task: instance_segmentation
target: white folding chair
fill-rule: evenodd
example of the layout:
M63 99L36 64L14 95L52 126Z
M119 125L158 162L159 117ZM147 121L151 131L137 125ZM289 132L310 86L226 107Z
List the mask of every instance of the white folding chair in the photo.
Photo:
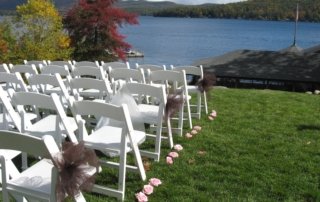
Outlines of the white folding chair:
M12 102L16 105L18 110L21 117L21 132L24 133L39 137L46 135L50 135L54 137L58 145L62 145L61 144L63 140L66 136L73 142L77 142L74 133L78 128L74 117L67 117L65 113L64 109L57 94L46 95L33 92L15 92L12 97ZM24 110L29 106L34 106L38 110L37 114L39 114L37 121L31 122L25 118L26 111Z
M56 196L56 191L59 173L59 169L57 164L56 159L61 153L57 145L52 137L47 135L40 138L16 132L0 131L0 149L8 149L21 151L33 157L46 157L36 162L29 167L22 171L10 176L9 171L8 162L5 157L0 154L0 161L2 169L2 198L4 202L9 202L12 197L19 201L58 201ZM92 176L96 172L96 168L93 167L86 164L82 164L83 168L88 176ZM75 201L86 201L79 189L79 194L76 196Z
M84 142L85 146L92 149L100 151L110 157L119 156L119 162L115 162L110 160L105 160L101 159L101 165L114 167L118 169L118 184L117 188L96 185L93 189L94 192L115 197L122 200L124 199L125 189L126 169L138 172L142 180L146 180L146 176L139 150L138 145L139 144L145 141L146 135L144 132L134 130L132 124L127 106L127 105L118 106L106 103L95 102L86 100L81 101L75 101L73 105L77 120L78 120L79 134L79 140ZM87 130L84 118L87 116L93 116L97 118L102 117L109 119L109 125L104 125L91 132ZM127 152L133 152L136 165L135 166L127 164Z
M186 103L187 113L187 118L189 125L190 130L192 127L192 123L190 105L189 101L190 97L188 93L186 77L185 71L184 70L180 71L172 71L166 70L152 71L148 70L149 80L150 78L151 84L151 85L155 85L158 86L159 81L160 82L167 87L166 88L167 95L171 90L173 94L174 93L181 90L184 101L180 110L178 120L178 127L174 128L173 126L171 130L175 131L182 136L183 129L184 115L184 103ZM171 83L170 87L168 84L170 84Z
M156 129L155 134L147 134L147 137L151 137L151 138L155 139L155 146L154 151L150 151L140 150L141 154L148 157L152 158L156 161L159 161L160 157L161 149L161 143L162 139L167 139L169 143L169 147L172 148L173 146L173 141L171 127L171 122L168 116L166 121L165 118L165 108L167 99L164 86L154 86L146 84L136 83L127 83L123 88L127 89L128 93L138 95L138 101L137 106L140 113L144 123L150 124L151 130L155 128ZM163 129L166 123L167 127L167 136L163 136ZM146 104L144 98L148 96L150 102Z
M188 84L187 88L189 93L196 93L197 97L197 100L196 105L190 105L190 107L197 107L196 112L192 112L191 110L191 115L197 117L199 120L201 117L201 112L202 106L205 110L205 113L208 114L207 99L206 92L200 92L197 85L196 84L190 85L192 84ZM194 66L172 66L172 70L179 71L184 70L187 76L189 76L189 74L192 78L194 77L198 77L198 79L202 79L204 78L202 65L198 67ZM204 103L202 105L202 95L203 97L203 101Z
M114 69L110 67L108 69L110 81L112 85L114 94L126 83L130 83L134 82L139 83L145 83L145 78L142 70L141 69L135 70L137 69L132 69L122 68Z

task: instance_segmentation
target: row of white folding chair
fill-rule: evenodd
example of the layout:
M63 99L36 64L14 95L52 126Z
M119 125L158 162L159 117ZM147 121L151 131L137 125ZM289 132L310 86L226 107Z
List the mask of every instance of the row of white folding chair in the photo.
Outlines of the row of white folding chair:
M137 145L145 140L145 133L139 133L137 137L137 131L132 131L132 124L130 124L130 118L128 112L124 108L127 106L113 106L109 104L89 101L74 101L73 106L74 110L77 114L80 140L87 141L91 147L96 147L97 150L104 151L110 151L110 145L112 151L115 151L120 154L122 160L118 166L119 167L119 184L117 190L108 188L101 186L96 186L95 188L96 192L113 196L123 199L125 183L124 184L126 168L138 171L140 174L142 179L145 180L145 172L142 165L142 162ZM100 134L99 136L86 136L87 132L84 126L85 121L78 116L87 114L86 113L100 117L100 116L109 117L125 122L124 125L110 133L110 129L106 131L102 129L96 130L94 134ZM36 93L14 93L13 100L21 106L23 101L28 105L39 105L43 108L48 107L50 101L48 100L50 96ZM138 167L135 167L126 165L126 153L130 151L130 148L133 149ZM24 131L31 134L40 135L45 130L41 127L41 132L26 130ZM74 141L73 131L69 129L68 136L70 140ZM69 120L69 117L62 116L59 121L64 121ZM53 94L52 96L57 104L59 100L57 95ZM63 126L66 131L70 125L70 124L64 124ZM59 106L60 113L64 115L62 106ZM106 164L112 165L113 167L118 165L113 163L107 162ZM116 135L115 133L119 132L120 129L125 132ZM50 124L57 123L55 120L51 119ZM120 149L119 146L126 147L125 150ZM31 98L36 98L33 102L31 102ZM107 141L103 144L101 140ZM134 135L135 137L130 137L130 135ZM111 135L106 136L109 132ZM101 136L101 132L105 135ZM125 131L129 133L127 135ZM129 143L126 142L128 139ZM122 144L120 144L120 139ZM95 138L98 138L96 141ZM40 104L45 103L47 104Z

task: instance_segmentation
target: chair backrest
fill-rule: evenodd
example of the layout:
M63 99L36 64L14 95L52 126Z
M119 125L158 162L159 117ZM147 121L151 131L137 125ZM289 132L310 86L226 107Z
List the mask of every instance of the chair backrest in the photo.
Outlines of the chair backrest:
M8 131L0 130L0 148L3 149L7 149L21 151L31 155L36 156L51 157L51 152L59 152L58 146L56 144L51 136L45 136L41 138L20 133L21 132ZM46 143L50 143L47 145L52 145L48 148Z
M60 66L58 65L50 65L52 64L45 66L41 69L41 74L52 74L52 75L56 73L60 74L62 76L70 76L70 73L67 65Z
M27 61L29 60L24 60L24 64L29 65L33 65L38 68L40 69L45 66L47 65L47 61L45 60L35 60Z
M66 115L63 107L60 101L60 99L58 95L54 93L49 96L49 95L42 94L34 92L15 92L12 97L12 101L18 108L20 114L23 114L24 110L23 108L26 106L33 106L37 109L41 109L50 110L50 112L55 111L57 115L58 118L59 116L59 121L57 121L57 130L60 126L58 125L62 124L64 127L68 136L72 142L77 142L75 135L68 125L68 123L66 120L67 116ZM21 130L24 131L24 128L27 127L32 124L31 122L27 120L23 120L23 115L22 117L22 121L24 121L23 126L21 123ZM60 139L60 136L56 138Z
M184 87L185 95L188 95L187 90L187 84L186 75L184 70L180 71L162 70L150 72L152 71L148 70L148 73L151 84L155 82L155 83L159 82L165 85L166 85L167 90L166 88L167 93L169 93L168 83L172 83L173 87L173 90L175 90L180 86Z
M110 67L109 68L109 76L112 83L117 80L122 79L120 80L125 80L126 82L130 82L135 81L141 83L145 83L145 78L142 70L141 69L135 70L137 69L128 69L124 68L114 69Z
M136 83L127 83L125 86L129 91L132 94L138 94L139 99L138 99L140 104L142 101L141 97L142 98L146 96L149 96L157 99L151 99L154 101L158 101L160 105L161 105L165 106L167 100L164 86L160 85L161 86L153 86L148 84Z
M83 66L75 66L72 72L73 77L93 77L97 79L102 79L106 78L106 75L104 71L101 67Z
M81 90L88 89L93 89L98 90L99 93L94 97L103 100L106 95L109 99L112 93L112 90L107 80L105 79L99 80L101 79L87 78L72 78L69 80L69 84L72 91L75 96L78 95L82 95Z
M38 74L38 70L36 69L35 65L31 64L33 65L15 65L11 68L11 72L13 73L18 72L27 79L31 75Z
M186 75L199 76L202 78L203 78L203 68L201 64L199 67L195 66L171 66L171 69L175 71L180 71L184 70L186 74Z
M123 68L131 69L130 68L130 66L128 62L108 62L106 63L102 62L102 68L106 71L108 71L109 66L110 67L114 69Z
M47 94L51 94L53 92L48 91L48 93L47 93L47 89L48 85L55 87L59 87L57 88L59 89L57 93L62 96L67 96L66 98L68 98L68 90L67 89L63 82L61 77L60 74L56 73L55 75L44 74L32 75L32 76L28 78L29 85L30 85L33 91L42 93Z
M76 67L85 66L94 67L98 67L101 66L97 63L99 62L86 61L79 61L75 63L74 66Z
M27 87L22 78L20 74L21 73L15 72L17 73L12 73L0 72L0 83L5 83L6 85L6 89L11 88L12 88L16 91L28 91Z
M129 135L130 140L132 143L132 139L131 134L134 130L132 124L128 108L129 107L125 104L120 105L122 106L118 106L108 103L94 102L96 101L81 100L83 101L77 101L73 102L73 110L74 110L76 114L76 118L78 121L78 126L81 134L79 138L80 142L84 138L89 134L85 126L85 122L82 116L88 116L92 115L97 118L102 117L107 118L118 121L124 124L123 127L122 134L125 135Z
M47 65L54 65L63 66L67 66L69 71L71 72L73 68L72 62L70 61L51 61L47 63L49 64Z
M147 71L149 68L150 70L151 71L166 70L166 66L165 65L159 66L161 65L146 64L140 64L136 63L136 67L137 69L139 68L144 70L144 72L148 72Z

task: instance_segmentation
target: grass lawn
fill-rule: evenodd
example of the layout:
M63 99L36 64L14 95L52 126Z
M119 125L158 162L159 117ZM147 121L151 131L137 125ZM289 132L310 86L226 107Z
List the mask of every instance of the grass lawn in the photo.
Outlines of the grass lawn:
M218 116L214 121L209 121L206 115L202 116L201 120L194 119L194 125L202 125L202 131L191 139L175 136L174 140L175 144L181 144L184 148L180 153L180 157L175 159L173 165L166 165L165 156L171 150L163 148L161 162L151 164L151 170L147 172L148 179L154 177L161 179L163 184L155 188L153 194L149 196L149 201L282 201L320 201L320 96L288 92L265 90L219 89L213 89L208 97L209 101L209 109L216 109ZM137 175L129 173L127 181L126 201L134 201L136 192L140 191L145 183L140 181ZM116 201L112 198L88 194L86 196L88 201ZM99 181L103 180L99 177Z
M208 97L210 110L215 109L218 115L216 119L211 122L204 114L200 120L193 119L193 124L202 126L202 131L191 139L183 137L174 136L174 144L181 144L184 149L179 152L179 158L174 159L174 165L167 165L164 158L170 149L163 148L160 162L152 162L147 175L148 179L154 177L161 179L162 185L155 187L153 194L149 196L149 201L270 201L320 201L320 96L298 93L266 90L216 89L211 91ZM129 173L127 176L126 197L125 201L135 201L135 193L141 190L145 182L140 181L137 174ZM92 194L86 194L87 201L116 201L115 198ZM117 178L107 169L97 177L99 182L113 180Z

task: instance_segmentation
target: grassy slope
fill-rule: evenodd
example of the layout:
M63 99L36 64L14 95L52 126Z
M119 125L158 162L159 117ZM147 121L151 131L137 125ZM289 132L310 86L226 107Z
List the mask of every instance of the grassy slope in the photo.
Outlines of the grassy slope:
M171 167L165 164L165 156L170 149L163 149L163 157L159 163L153 163L147 174L148 178L157 177L163 181L163 185L155 188L155 192L149 197L149 201L313 201L320 200L320 170L319 166L320 158L319 146L320 130L320 96L286 92L263 90L215 89L210 93L209 109L215 109L218 113L218 118L210 122L205 115L200 119L193 122L200 125L204 128L196 137L189 139L175 136L175 142L183 145L184 149ZM135 174L129 174L127 184L126 201L134 201L134 194L142 188L143 184ZM87 195L89 201L106 201L105 197L91 196ZM114 201L111 197L107 201Z
M199 134L191 139L174 136L175 143L181 144L185 149L179 153L180 157L175 160L173 165L169 166L165 164L165 156L170 150L165 148L161 151L163 156L160 162L151 164L151 170L147 172L148 179L152 177L160 178L163 184L155 189L153 194L149 197L149 201L283 201L320 201L320 153L319 149L320 143L320 96L277 91L263 90L216 89L211 92L209 99L209 109L215 109L218 113L218 117L213 121L209 121L205 115L199 120L194 120L195 124L201 125L203 129ZM130 173L127 178L126 201L135 201L134 194L140 190L145 183L140 181L137 174ZM116 176L106 168L99 176L98 182L116 181ZM114 198L90 194L86 194L87 201L116 201Z

